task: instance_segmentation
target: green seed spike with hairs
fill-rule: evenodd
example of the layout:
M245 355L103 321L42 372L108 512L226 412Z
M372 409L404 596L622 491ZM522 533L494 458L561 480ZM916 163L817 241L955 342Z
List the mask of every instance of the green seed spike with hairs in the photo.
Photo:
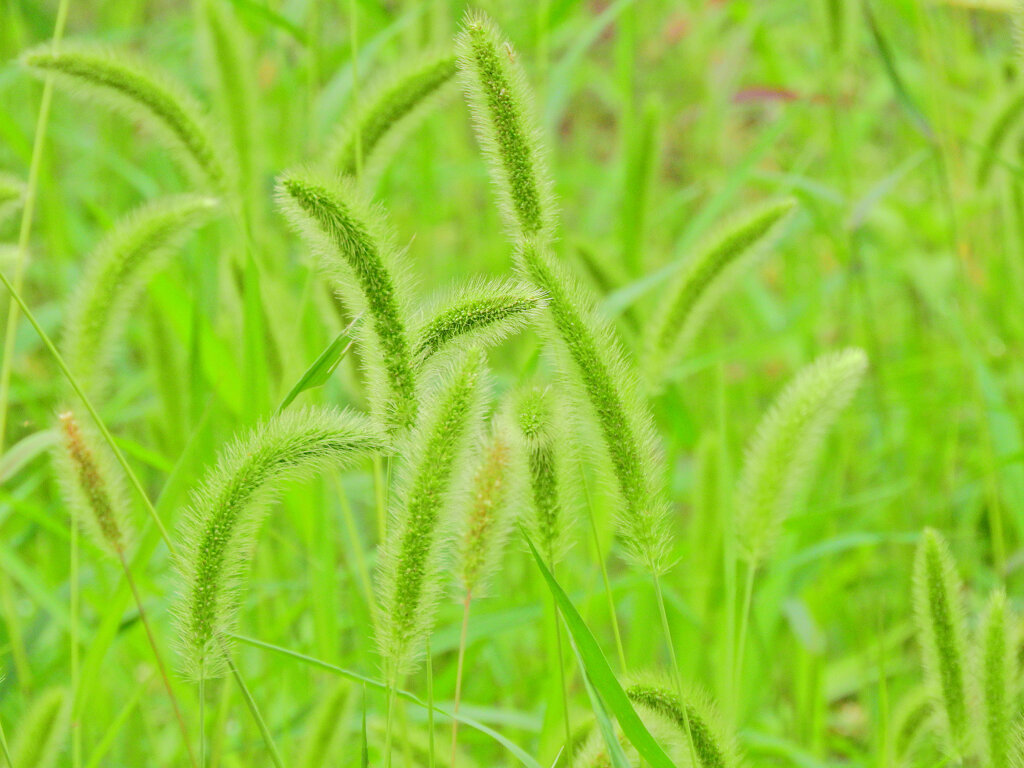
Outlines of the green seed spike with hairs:
M667 368L673 364L702 327L709 313L738 278L752 267L768 250L769 245L796 204L792 199L785 199L765 204L747 212L726 227L717 237L701 247L682 269L680 274L669 289L656 314L648 334L647 371L653 383L657 383Z
M353 176L369 168L379 168L392 153L387 149L396 147L431 111L454 78L456 71L455 57L451 53L423 55L411 63L401 66L398 71L385 75L382 80L366 89L370 97L359 105L354 116L343 124L327 153L329 167L337 169L342 175Z
M235 622L241 590L265 511L283 481L310 475L319 470L348 464L366 453L383 449L383 440L368 420L355 414L326 408L287 411L266 421L229 445L192 497L192 502L181 529L182 544L177 559L179 593L174 610L179 641L185 656L188 674L202 680L221 673L224 661L222 649Z
M867 368L867 358L863 351L853 348L822 356L801 370L784 390L762 419L747 449L737 491L736 534L742 556L755 568L768 557L785 519L790 513L806 483L830 427L852 398Z
M545 388L531 386L519 393L514 402L515 417L522 439L523 455L522 462L525 466L525 474L529 479L530 500L526 522L531 539L537 542L538 547L549 567L553 567L563 557L569 546L570 521L565 513L566 482L565 461L559 452L564 450L564 442L558 439L559 431L555 425L555 415L552 403L552 394Z
M967 695L965 636L961 598L961 585L948 546L939 533L931 529L926 529L917 548L914 567L913 601L919 641L922 651L926 679L937 711L941 713L946 747L956 756L963 756L966 750L970 719L968 714Z
M512 281L480 281L461 285L434 303L434 307L423 313L427 319L421 322L415 334L414 359L421 365L444 350L470 342L490 346L517 332L534 319L544 304L543 293L528 285Z
M127 51L115 51L93 45L64 43L55 51L48 43L23 53L21 61L40 75L53 74L57 83L67 85L75 92L103 103L132 119L139 119L182 158L187 170L196 177L207 180L219 191L228 188L231 174L219 139L203 111L190 93L164 73L139 60Z
M637 392L636 382L614 340L612 330L596 316L592 301L584 297L572 277L551 259L535 240L524 240L516 252L516 263L523 277L547 294L550 323L545 330L550 341L563 351L569 381L581 387L592 409L620 496L619 528L632 558L656 574L664 571L671 547L671 538L666 525L667 507L659 475L661 463L651 418Z
M70 719L70 698L64 689L56 688L44 691L36 696L20 723L12 746L11 755L14 768L55 768L63 744L66 740Z
M985 764L991 768L1009 768L1012 764L1014 745L1014 706L1017 669L1015 650L1017 646L1013 632L1014 622L1008 606L1005 592L1001 588L993 591L990 597L984 622L980 630L979 643L981 658L980 678L983 696Z
M24 181L10 174L0 172L0 226L20 208L25 190Z
M479 419L484 376L483 353L475 348L444 377L442 385L428 397L417 426L409 436L407 446L400 453L404 458L400 488L379 560L378 585L379 600L378 643L388 681L392 683L415 668L432 624L436 602L442 587L442 549L450 521L446 519L460 485L460 472Z
M74 515L99 548L116 557L123 557L130 537L130 526L127 517L128 499L119 473L114 471L106 449L90 432L83 430L72 412L68 411L60 414L61 441L55 456L58 463L58 475L61 479L67 501Z
M735 739L727 734L708 697L701 692L691 692L687 697L685 716L682 704L672 684L653 679L634 683L625 688L626 694L633 703L666 719L676 727L684 739L688 730L693 742L694 751L701 768L732 768L740 764Z
M368 388L374 396L373 406L376 417L392 431L404 431L414 423L418 404L416 379L407 332L406 308L408 304L401 265L383 221L383 212L365 205L351 181L339 184L308 173L292 173L284 176L279 185L278 197L282 208L292 226L320 253L323 266L345 297L358 310L365 310L370 318L376 346L369 354L370 372L376 380ZM377 393L383 388L386 393L382 398Z
M512 451L508 427L499 420L493 426L490 434L482 445L482 454L473 478L457 536L456 570L461 596L482 597L490 578L500 565L502 550L506 541L511 522L509 511Z
M468 13L457 40L458 66L465 94L471 109L478 139L490 164L503 214L512 233L525 236L548 235L554 230L556 215L553 194L526 79L513 48L502 36L493 23L484 14Z
M87 390L102 389L100 381L119 335L123 332L128 314L145 285L147 279L187 238L193 231L211 217L217 205L216 199L193 195L182 195L160 199L145 205L122 220L97 248L88 261L65 317L62 348L67 362Z

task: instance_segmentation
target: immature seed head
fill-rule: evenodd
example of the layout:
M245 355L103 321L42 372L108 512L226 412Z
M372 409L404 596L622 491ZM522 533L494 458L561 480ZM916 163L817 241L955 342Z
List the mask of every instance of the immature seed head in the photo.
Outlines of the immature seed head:
M460 471L466 466L466 452L479 420L484 372L482 351L474 349L444 377L440 386L427 398L418 423L401 454L403 458L401 491L396 497L392 518L379 560L379 602L378 643L388 678L392 681L414 668L433 622L435 606L443 585L442 558L446 536L451 524L449 517L460 483Z
M416 378L407 333L407 301L397 256L383 222L383 213L367 206L351 183L339 184L308 173L291 173L283 177L278 188L278 197L288 221L320 253L323 266L347 299L368 314L375 344L370 352L373 380L370 385L376 416L393 432L402 432L413 425L417 410ZM383 398L376 394L380 389L385 391Z
M370 452L383 449L384 443L377 430L363 417L329 408L284 411L242 436L221 453L217 463L194 494L182 527L182 544L178 559L179 595L174 609L179 641L186 659L188 673L198 679L214 676L223 669L223 650L236 620L240 594L265 510L285 480L307 476L327 467L345 465Z
M61 440L58 451L58 470L68 503L78 521L100 548L119 558L123 556L127 545L126 532L130 530L127 516L128 502L117 472L111 471L105 448L94 439L91 432L83 431L71 410L59 414Z
M969 734L970 721L967 702L966 657L960 580L947 545L939 533L932 529L926 529L917 549L914 567L914 606L919 640L922 650L926 679L932 695L935 709L941 713L945 746L955 755L964 755Z
M554 229L556 216L550 179L542 152L528 88L516 52L487 17L478 13L468 13L457 40L458 66L465 94L471 109L478 139L488 160L506 222L512 234L526 236L549 235Z
M532 286L510 281L471 282L459 286L437 302L436 307L429 311L415 334L414 359L421 365L443 352L469 343L492 345L517 332L534 319L544 304L543 294Z
M546 293L548 322L541 326L542 332L559 353L559 360L569 382L581 391L599 431L620 501L618 524L631 559L656 573L666 567L672 541L666 525L667 504L664 497L660 475L661 464L652 420L637 390L635 378L616 344L612 330L596 316L592 301L587 298L566 271L554 263L543 247L534 240L526 240L521 243L516 255L517 268L524 279Z
M126 51L116 51L89 45L64 43L56 50L48 43L24 52L21 58L23 63L41 75L53 74L56 82L70 86L72 92L104 103L132 119L138 119L171 147L192 174L222 190L229 188L229 179L233 173L222 149L222 143L200 107L190 93L165 74L140 61Z
M354 116L344 123L328 152L328 165L346 176L355 176L371 167L378 168L399 144L433 108L454 78L456 71L455 55L445 53L428 55L402 65L397 71L388 73L366 90L367 97L361 101Z
M828 431L840 413L850 402L867 368L867 357L860 349L849 349L826 355L801 370L763 417L747 449L737 493L736 534L742 555L755 567L765 560L774 544L783 522L790 513L810 474Z
M1012 765L1016 746L1016 736L1015 731L1018 718L1015 714L1014 700L1018 676L1017 671L1015 622L1009 608L1004 590L996 589L991 594L979 635L980 659L980 674L984 719L983 742L987 765L991 768L1008 768Z

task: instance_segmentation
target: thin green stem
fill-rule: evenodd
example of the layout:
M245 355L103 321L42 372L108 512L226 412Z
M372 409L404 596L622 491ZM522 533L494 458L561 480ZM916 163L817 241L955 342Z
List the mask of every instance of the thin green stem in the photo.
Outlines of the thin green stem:
M72 519L70 529L70 579L69 590L71 625L70 629L71 673L72 696L76 697L80 683L79 615L80 600L79 587L79 534L78 527ZM82 764L82 746L81 729L72 718L71 728L72 748L72 764L75 768L79 768Z
M39 177L53 91L53 74L48 74L45 79L36 125L27 183L22 210L16 256L14 278L15 292L20 292L23 281ZM0 454L3 454L10 389L10 379L12 371L19 305L13 301L9 303L2 358L0 362ZM60 0L58 7L52 39L52 46L56 48L63 36L70 0Z
M655 570L652 574L663 632L665 636L668 651L671 663L671 671L684 720L684 728L690 752L691 765L698 766L698 762L691 732L689 717L689 708L683 688L682 677L675 651L659 575Z
M95 408L48 335L38 322L18 291L5 274L0 271L0 280L7 289L14 301L31 324L74 391L82 402L103 438L108 445L156 525L170 553L174 554L173 544L165 527L136 474L131 468L119 447Z
M386 768L391 768L392 757L391 752L392 748L393 728L394 711L395 701L395 691L397 687L397 682L392 675L388 685L387 700L387 706L385 732L384 756Z
M284 764L275 744L272 736L251 693L233 660L224 648L224 652L229 669L242 693L248 708L260 731L265 745L270 755L273 765L277 768L284 768Z
M752 595L756 570L752 563L748 563L743 596L743 600L739 622L739 632L735 650L733 667L735 671L733 675L734 688L732 692L734 704L734 711L738 712L742 673L746 647L746 637L752 603Z
M359 55L356 0L350 0L349 5L351 54L352 68L352 104L358 106L360 102L358 59ZM356 178L357 182L362 180L363 161L361 125L357 119L355 123L355 158Z
M173 708L189 758L190 763L194 768L198 766L189 736L188 729L176 696L171 685L168 674L158 647L139 592L123 552L119 552L119 558L125 577L133 596L150 646L165 688Z
M428 768L434 768L435 764L435 736L433 682L432 660L431 656L430 639L428 634L426 641L426 663L427 685L427 702L428 706L427 710L428 724Z
M557 664L559 673L562 696L565 732L566 736L565 743L561 753L567 755L571 753L572 733L569 706L568 688L564 665L562 634L558 608L553 594L551 595L556 640Z
M201 674L198 682L199 714L199 768L205 768L206 761L205 716L205 675Z
M471 603L471 591L467 590L463 605L463 616L461 625L459 646L457 659L456 682L453 706L453 713L457 715L461 699L461 693L468 626ZM451 763L452 768L456 765L458 720L453 717L452 724Z

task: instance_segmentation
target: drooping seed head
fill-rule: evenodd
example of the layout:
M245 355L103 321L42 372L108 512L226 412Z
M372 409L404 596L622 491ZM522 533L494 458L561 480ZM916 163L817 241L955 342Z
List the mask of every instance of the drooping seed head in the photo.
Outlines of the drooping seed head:
M736 510L736 535L742 554L755 568L766 559L775 543L784 520L791 514L812 470L828 431L840 413L850 402L867 368L867 357L861 350L852 348L823 356L801 370L781 394L762 419L747 449L737 491Z
M369 385L376 417L394 433L410 428L415 421L418 399L415 374L407 331L407 300L402 267L383 221L383 213L363 203L360 195L350 182L339 184L310 173L290 173L283 177L278 188L278 199L291 225L320 253L322 265L346 299L368 314L372 338L364 334L361 338L371 346L368 356L372 381Z
M458 66L466 98L470 106L478 139L488 161L503 214L510 232L518 236L545 236L554 232L556 215L550 179L526 81L514 49L485 15L470 12L465 18L457 42Z
M421 321L415 335L414 358L419 366L445 351L470 343L490 346L519 331L535 318L544 305L543 293L531 286L511 281L481 281L460 285L435 302L433 307L424 312L425 319Z
M241 593L264 512L286 480L309 476L324 468L345 466L361 456L384 448L384 441L368 420L355 414L328 408L285 410L234 441L221 454L216 465L194 493L181 530L182 545L177 558L179 593L174 609L179 642L185 657L188 673L200 680L219 674L223 668L223 651L236 621Z
M965 641L960 580L947 545L939 533L932 529L926 529L917 548L914 567L914 607L919 644L922 650L926 680L937 712L941 713L943 738L946 747L954 755L965 755L971 722L969 715Z
M548 295L547 322L540 326L547 339L560 353L558 357L568 382L582 392L583 399L589 404L592 418L598 427L613 482L620 499L618 526L631 559L657 573L666 567L672 541L666 523L667 508L660 475L661 462L651 418L637 390L636 380L618 347L611 329L598 318L591 299L585 296L567 272L557 265L536 241L525 239L517 250L516 263L521 276Z
M93 437L93 433L82 429L72 411L65 411L59 415L61 438L56 456L58 472L67 501L77 521L101 549L118 558L124 556L131 530L127 516L128 502L119 473L112 471L106 448Z
M382 166L397 147L432 110L447 90L456 73L456 58L450 53L419 56L411 64L405 63L365 89L366 96L357 106L354 116L344 123L327 153L329 166L345 176L354 176Z
M474 348L443 378L439 387L427 397L418 423L400 454L403 458L401 483L379 561L378 585L379 599L378 644L388 678L391 682L414 668L421 654L424 641L432 626L436 603L443 587L443 557L452 522L450 518L461 484L461 472L479 420L485 374L482 351Z
M209 183L218 190L230 189L233 172L222 148L223 143L192 95L167 75L125 51L117 51L93 45L64 43L56 50L48 43L26 51L21 58L22 62L37 73L54 75L56 83L68 86L73 93L100 101L131 119L138 119L170 147L183 162L190 174Z

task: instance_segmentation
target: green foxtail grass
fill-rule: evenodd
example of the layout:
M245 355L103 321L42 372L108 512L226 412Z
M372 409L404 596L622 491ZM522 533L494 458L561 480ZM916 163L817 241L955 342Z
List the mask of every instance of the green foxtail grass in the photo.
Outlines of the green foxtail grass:
M468 343L490 346L519 331L534 319L544 305L543 294L531 286L511 281L471 281L456 287L434 302L433 307L423 312L424 319L418 323L414 336L413 356L419 366L448 349L461 347Z
M39 693L34 699L22 719L13 740L11 753L14 768L55 768L70 725L70 698L64 688L52 688Z
M936 530L926 529L917 548L914 566L913 600L918 640L922 651L926 681L933 699L935 710L941 714L943 738L946 746L954 756L963 758L967 751L970 725L965 636L960 580L946 542Z
M275 416L236 440L221 453L218 462L195 492L181 528L181 545L176 560L179 588L174 612L179 643L184 654L187 672L198 680L218 675L224 667L223 646L235 623L240 596L259 527L267 507L284 481L309 475L321 469L348 464L363 455L383 448L384 444L376 429L364 417L328 408L290 410Z
M56 83L69 87L73 93L102 102L131 119L137 119L173 149L191 175L209 182L214 188L222 190L230 186L231 171L220 139L200 106L186 89L166 75L127 52L81 43L63 43L55 50L49 44L31 49L22 55L22 61L35 72L54 75Z
M985 764L991 768L1009 768L1013 763L1017 722L1014 703L1016 699L1018 676L1015 623L1004 590L996 589L991 594L979 635L980 663L978 678L981 683L983 711L983 740Z
M646 369L652 385L656 386L666 370L676 363L707 319L708 315L739 277L751 269L768 250L769 245L796 204L793 200L785 199L756 207L723 227L720 233L696 251L692 258L688 259L662 300L646 336L649 340L646 352Z
M416 415L418 399L416 378L408 335L407 298L403 271L383 219L383 213L365 204L351 182L336 183L307 173L293 173L283 176L278 188L278 198L290 223L319 253L325 270L350 302L368 314L375 342L368 356L373 381L369 388L372 394L383 388L388 394L373 399L375 416L392 430L402 432L413 425Z
M774 545L783 523L804 487L830 427L852 398L867 368L867 357L860 349L848 349L839 352L826 354L801 370L786 387L762 419L747 449L737 489L735 525L740 552L753 569L765 560Z
M64 357L82 385L91 393L102 392L104 375L118 337L123 331L130 312L150 276L180 247L193 231L213 215L218 204L213 198L191 195L181 195L159 199L143 206L120 221L89 258L83 274L65 315L63 336L61 346Z
M457 42L458 67L465 95L470 107L478 139L490 166L502 212L511 233L521 236L543 236L552 234L556 223L555 203L529 90L515 50L484 14L470 12L466 15Z
M402 65L398 71L388 73L367 87L370 96L357 105L351 118L344 122L327 153L327 165L345 176L356 176L381 167L399 144L430 112L443 96L456 74L455 55L444 53L423 55L411 63Z
M485 373L482 351L473 349L443 377L441 384L428 396L419 421L402 451L401 477L378 567L378 644L388 682L394 686L400 677L411 672L422 654L425 639L432 625L437 600L442 590L443 546L451 528L451 505L456 499L468 449L475 435L482 402Z
M546 293L548 322L540 326L549 341L558 349L568 380L581 389L598 427L621 502L617 518L619 529L631 558L654 573L660 573L666 568L672 541L666 524L667 507L661 485L661 460L650 415L638 393L636 381L615 341L611 329L598 318L592 304L568 273L553 261L542 245L531 240L521 242L516 255L517 268L524 278Z

